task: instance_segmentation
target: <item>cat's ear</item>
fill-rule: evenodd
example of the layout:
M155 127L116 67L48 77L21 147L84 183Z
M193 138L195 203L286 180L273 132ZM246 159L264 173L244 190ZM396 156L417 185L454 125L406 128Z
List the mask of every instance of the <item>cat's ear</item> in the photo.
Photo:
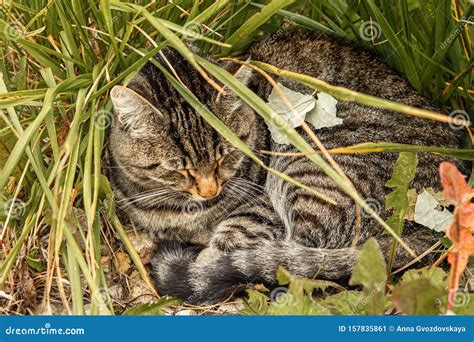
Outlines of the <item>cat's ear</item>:
M161 116L161 114L152 104L139 94L130 88L122 86L114 86L111 91L110 95L114 107L116 122L113 124L118 124L119 127L127 131L134 137L140 137L144 135L149 131L153 115L157 115Z

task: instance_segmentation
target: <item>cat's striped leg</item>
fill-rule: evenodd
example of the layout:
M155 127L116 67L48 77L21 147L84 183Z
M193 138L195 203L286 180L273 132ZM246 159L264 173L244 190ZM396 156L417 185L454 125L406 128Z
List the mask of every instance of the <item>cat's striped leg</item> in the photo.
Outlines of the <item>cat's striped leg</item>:
M211 238L210 244L210 248L222 252L230 252L235 250L252 248L264 241L271 241L282 237L284 229L282 223L275 213L271 204L262 197L238 208L217 226Z
M253 262L247 257L251 255L254 259L254 252L257 256L267 254L268 250L283 234L283 225L273 210L272 206L264 195L250 199L248 203L238 208L232 212L221 222L215 228L208 247L198 253L197 249L173 242L165 242L159 243L152 262L154 279L159 293L178 297L189 303L210 303L224 299L237 289L250 283L262 281L261 274L265 272L261 267L254 267ZM269 277L274 278L273 266L267 269L272 273ZM246 251L252 251L249 255Z

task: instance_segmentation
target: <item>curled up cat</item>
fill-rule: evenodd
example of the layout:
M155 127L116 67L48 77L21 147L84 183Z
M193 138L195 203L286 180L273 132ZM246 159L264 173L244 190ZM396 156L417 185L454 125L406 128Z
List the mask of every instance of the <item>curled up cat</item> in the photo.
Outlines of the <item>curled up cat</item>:
M110 134L110 176L118 206L134 224L154 236L158 247L152 260L153 274L159 294L179 297L189 303L211 303L224 299L237 290L256 283L275 284L276 269L280 266L298 276L338 281L350 275L360 246L371 237L375 237L386 255L390 251L392 237L368 215L361 215L361 230L355 247L351 247L356 233L356 207L352 199L314 164L306 158L279 154L260 154L267 165L324 194L338 203L333 205L263 169L218 134L173 87L159 68L148 62L126 86L116 86L110 91L116 118ZM279 68L309 75L335 85L420 108L439 110L410 86L407 81L371 52L351 42L315 33L290 30L279 35L277 40L269 38L253 45L245 57L271 64ZM342 125L314 130L326 149L366 142L387 142L455 148L462 148L461 131L452 129L446 124L340 100L337 105L337 116L343 120ZM173 49L166 48L154 58L168 70L254 151L297 152L294 146L274 143L266 123L247 104L229 90L220 95L198 72ZM390 177L398 155L394 153L334 154L335 160L364 198L375 204L381 217L386 220L390 214L385 208L385 196L390 190L384 185ZM458 161L428 153L418 153L417 174L410 187L440 189L438 168L441 161L449 160L465 171ZM406 220L402 237L418 256L438 241L439 234ZM238 70L235 77L266 101L273 88L262 76L248 68ZM314 90L291 80L275 77L284 86L301 93L312 94ZM398 248L393 267L401 267L413 259L404 249ZM240 67L234 63L213 61L233 73ZM426 264L433 261L433 253L419 261ZM316 148L302 128L297 131Z

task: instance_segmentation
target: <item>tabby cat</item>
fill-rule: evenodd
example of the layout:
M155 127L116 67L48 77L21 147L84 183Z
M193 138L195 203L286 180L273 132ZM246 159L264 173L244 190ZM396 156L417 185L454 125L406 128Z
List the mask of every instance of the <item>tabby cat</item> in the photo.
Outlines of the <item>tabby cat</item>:
M115 86L111 93L116 119L110 134L110 175L118 205L135 225L149 232L156 239L158 248L152 262L154 276L159 293L179 297L190 303L212 303L231 295L235 290L253 283L275 284L275 271L281 265L295 275L334 280L348 279L359 250L350 246L356 234L356 208L352 199L314 164L304 157L262 154L261 158L271 167L290 176L335 200L338 205L332 205L264 170L218 134L180 95L156 66L148 62L126 87ZM392 70L373 53L348 41L308 32L289 30L275 38L269 37L250 48L247 56L288 70L309 75L335 85L417 107L438 110L427 99L416 92L403 77ZM336 115L344 120L342 125L314 130L326 149L366 142L388 142L458 148L463 144L459 132L444 124L350 102L338 102ZM276 144L271 138L267 125L250 107L229 90L220 95L174 49L166 48L155 59L173 74L254 151L295 152L294 146ZM390 177L397 157L396 153L374 153L370 154L335 155L334 158L362 196L374 205L385 220L391 214L385 210L384 199L389 189L384 185ZM438 165L447 158L419 152L417 174L410 187L418 189L432 187L439 190ZM407 221L402 236L418 255L428 249L439 238L432 231ZM369 215L362 215L362 226L357 246L374 236L386 254L390 248L392 239ZM247 68L240 68L235 76L266 101L273 88L263 77ZM313 93L312 89L287 79L275 79L283 85L301 93ZM399 247L394 267L408 263L412 258ZM238 67L233 62L217 63L234 74ZM308 136L299 127L299 131L310 143ZM428 263L430 256L421 260Z

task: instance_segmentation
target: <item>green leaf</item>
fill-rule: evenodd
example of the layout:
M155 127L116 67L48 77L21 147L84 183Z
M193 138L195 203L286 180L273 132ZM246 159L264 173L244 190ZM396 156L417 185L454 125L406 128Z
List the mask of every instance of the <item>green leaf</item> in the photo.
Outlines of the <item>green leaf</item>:
M376 284L385 283L385 276L386 266L384 258L377 241L373 238L370 238L363 246L357 258L351 278L349 282L350 285L361 285L365 287L372 287Z
M474 313L474 293L470 293L462 291L458 291L456 296L455 301L454 313L458 315L471 315L471 317Z
M373 238L370 238L364 245L357 258L351 278L349 282L350 285L363 285L363 290L359 304L362 311L368 314L383 314L386 300L384 292L386 276L386 266L384 258L377 241Z
M394 287L392 295L392 300L396 307L404 313L416 315L427 314L437 314L444 311L444 307L446 303L448 277L445 271L440 268L426 267L425 268L409 270L403 276L398 284Z
M360 299L361 293L360 291L343 291L331 296L329 296L320 301L319 300L319 304L326 308L334 315L349 315L360 314L362 310L361 305Z
M46 265L38 259L37 253L32 252L27 256L26 257L26 261L28 265L30 267L38 272L42 272L46 267Z
M266 314L269 315L285 315L283 316L292 315L328 315L331 313L329 309L326 308L317 302L309 298L301 299L295 298L291 293L287 293L285 296L283 301L279 303L276 302L271 304Z
M115 52L117 57L120 59L122 58L122 55L115 38L115 34L113 26L113 19L111 14L111 10L110 1L108 0L100 0L100 9L104 17L104 20L106 24L107 30L111 38L110 42Z
M405 272L399 283L402 284L419 279L429 279L432 283L432 284L441 288L447 288L448 284L448 276L444 270L438 267L433 267L429 266L424 268L408 270L409 271Z
M410 281L404 282L394 287L392 294L392 300L398 310L399 310L405 314L412 315L432 315L437 314L441 311L439 307L442 299L446 294L444 290L438 286L434 285L428 278L420 278Z
M43 108L33 121L19 138L8 159L4 166L3 172L0 176L0 188L3 188L18 162L21 158L27 146L34 135L42 124L44 120L49 113L53 106L53 103L58 93L67 89L72 86L79 86L83 84L78 81L85 81L82 75L81 76L70 78L54 87L49 88L46 93ZM89 74L86 80L86 82L90 81Z
M415 153L404 152L399 154L400 155L395 165L393 173L391 178L387 181L386 185L389 187L398 189L408 187L407 183L409 183L414 177L416 172L417 162L417 158ZM389 205L387 200L387 208L397 208L397 197L394 202L391 201Z
M395 189L386 196L386 210L394 209L394 211L388 222L395 232L401 234L404 218L409 208L409 200L407 195L410 182L415 178L417 163L417 157L415 153L407 152L402 152L399 157L395 165L391 178L387 181L386 186Z
M219 13L229 2L229 0L219 0L215 1L207 8L192 19L192 22L201 23L203 23L210 19L213 16Z
M165 296L161 298L157 301L143 304L136 306L126 310L123 314L124 316L139 315L164 315L163 309L175 305L179 305L181 301L177 299Z
M277 280L280 285L289 285L288 290L294 295L301 299L306 296L312 296L313 291L317 289L323 291L330 287L342 291L346 290L343 287L336 283L329 281L325 280L311 279L304 278L292 275L282 267L279 267L277 271Z
M417 157L415 153L409 152L402 152L399 157L395 165L391 178L387 181L386 186L395 189L386 196L386 209L388 210L393 209L393 213L387 222L397 234L401 235L402 233L405 218L410 208L410 204L408 196L409 185L416 175ZM393 241L389 257L389 264L388 269L391 270L396 255L398 243L395 239Z
M243 315L266 315L269 305L268 304L269 297L262 293L256 290L250 289L246 290L248 297L244 302L245 306L240 312Z
M254 314L267 315L326 315L331 314L330 309L325 307L313 296L313 291L318 290L324 291L329 287L344 291L345 289L339 285L330 281L309 279L294 276L281 267L277 271L277 280L280 285L288 285L288 287L279 287L273 288L270 292L270 297L255 290L247 290L248 298L245 303L246 307L240 312L243 314L256 315Z

